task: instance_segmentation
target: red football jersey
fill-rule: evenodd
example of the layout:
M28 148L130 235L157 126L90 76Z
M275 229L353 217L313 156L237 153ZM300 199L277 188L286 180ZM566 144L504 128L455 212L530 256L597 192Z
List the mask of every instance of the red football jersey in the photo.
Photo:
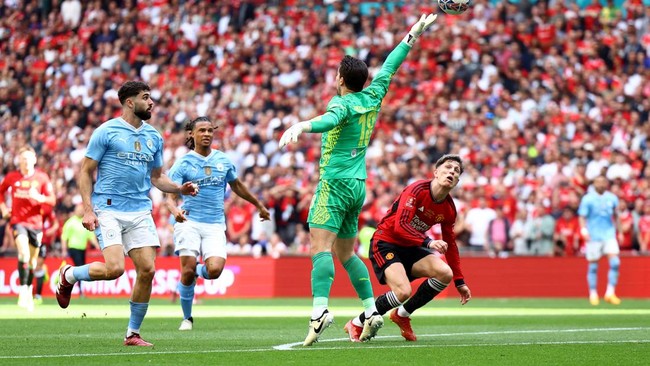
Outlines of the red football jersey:
M460 266L460 260L458 248L455 240L454 227L457 216L457 211L452 198L448 195L443 202L437 203L433 200L430 187L432 180L421 180L413 183L405 188L381 221L374 236L375 240L381 240L396 245L408 247L421 246L431 239L425 234L431 227L437 224L441 225L442 239L449 245L445 257L453 272L453 279L464 279Z
M41 212L41 204L30 197L35 193L49 196L53 194L53 188L49 178L45 173L37 170L30 176L25 177L20 172L16 171L8 173L0 185L0 202L4 202L4 195L11 187L11 192L12 204L10 225L20 224L33 229L42 230L43 224L43 218Z

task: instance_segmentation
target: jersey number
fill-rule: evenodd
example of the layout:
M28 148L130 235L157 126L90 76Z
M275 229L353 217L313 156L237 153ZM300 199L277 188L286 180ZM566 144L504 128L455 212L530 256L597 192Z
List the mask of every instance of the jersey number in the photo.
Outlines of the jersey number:
M358 147L364 147L368 146L375 124L377 116L377 111L370 111L360 116L358 123L361 125L360 137Z

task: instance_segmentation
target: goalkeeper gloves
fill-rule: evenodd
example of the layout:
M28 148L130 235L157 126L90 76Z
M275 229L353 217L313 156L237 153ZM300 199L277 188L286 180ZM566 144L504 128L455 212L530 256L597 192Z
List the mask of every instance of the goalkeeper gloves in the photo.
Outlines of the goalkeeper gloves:
M427 15L423 14L422 15L419 20L413 25L408 33L402 41L412 47L415 42L420 35L434 23L437 17L437 14L431 14Z
M300 122L293 125L284 132L279 141L279 148L282 148L290 143L296 143L300 134L311 131L311 122Z

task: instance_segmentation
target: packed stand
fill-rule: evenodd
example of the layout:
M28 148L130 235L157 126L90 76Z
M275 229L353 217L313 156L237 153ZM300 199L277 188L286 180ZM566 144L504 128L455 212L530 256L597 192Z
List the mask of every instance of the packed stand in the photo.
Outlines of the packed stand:
M335 92L334 81L339 61L346 53L364 59L373 75L412 19L405 15L436 11L435 1L186 1L180 0L31 2L4 2L0 7L0 175L16 169L16 151L26 143L34 147L39 155L38 167L49 173L57 194L56 214L63 223L80 199L75 179L90 134L99 124L121 113L116 91L125 80L140 79L150 84L156 105L151 123L164 134L166 168L187 151L183 126L188 119L205 114L226 124L214 144L234 161L243 182L272 209L272 222L261 222L253 217L254 208L233 196L226 203L230 254L277 256L309 253L309 236L305 226L309 203L318 179L319 137L314 136L279 151L278 136L290 125L322 113ZM390 206L392 198L409 182L431 177L433 163L445 153L461 154L467 167L455 195L460 215L456 228L462 251L471 255L579 255L582 244L576 225L576 207L594 177L603 173L611 180L611 191L620 196L623 233L618 237L623 251L647 254L650 228L650 152L648 148L650 96L650 8L638 0L601 4L597 1L478 1L462 16L442 15L432 31L423 36L392 81L368 151L368 193L361 221L364 229L374 226ZM173 254L172 227L158 191L153 190L154 212L164 255ZM10 250L9 234L1 250Z

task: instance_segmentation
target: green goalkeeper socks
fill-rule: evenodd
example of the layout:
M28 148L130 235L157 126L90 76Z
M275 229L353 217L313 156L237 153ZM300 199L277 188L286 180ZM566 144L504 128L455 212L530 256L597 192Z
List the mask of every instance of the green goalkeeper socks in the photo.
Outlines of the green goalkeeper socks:
M374 311L375 307L373 293L368 270L362 260L358 256L354 255L347 261L343 265L348 274L352 284L363 303L365 309Z
M334 279L334 273L335 273L333 260L331 252L320 252L312 257L312 262L313 266L311 276L312 293L314 298L314 306L326 310L331 287Z

